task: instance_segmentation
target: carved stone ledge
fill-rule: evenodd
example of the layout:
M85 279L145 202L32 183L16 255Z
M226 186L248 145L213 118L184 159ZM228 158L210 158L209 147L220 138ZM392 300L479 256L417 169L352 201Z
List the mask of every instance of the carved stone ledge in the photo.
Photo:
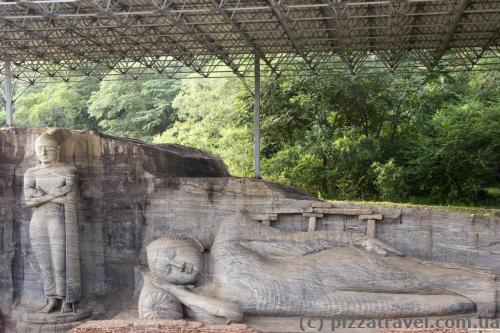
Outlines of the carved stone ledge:
M359 215L359 220L382 220L383 218L382 214L372 214L368 215Z
M7 332L26 333L36 332L37 333L60 333L67 332L73 328L77 327L83 323L83 321L78 321L66 323L41 324L29 323L21 321L16 324L15 329L11 330L7 329Z
M244 324L218 325L205 325L199 322L180 320L140 320L136 321L124 320L105 320L101 321L89 321L72 329L69 333L103 333L114 332L112 333L131 332L143 333L147 332L170 333L260 333L257 329L251 328Z
M349 216L362 215L368 215L372 213L372 210L363 208L358 209L336 208L314 208L314 213L324 214L337 215L345 215Z
M34 324L60 324L69 323L73 322L80 321L91 316L93 311L87 310L82 310L73 313L69 313L53 312L48 314L42 313L27 313L23 315L23 321Z

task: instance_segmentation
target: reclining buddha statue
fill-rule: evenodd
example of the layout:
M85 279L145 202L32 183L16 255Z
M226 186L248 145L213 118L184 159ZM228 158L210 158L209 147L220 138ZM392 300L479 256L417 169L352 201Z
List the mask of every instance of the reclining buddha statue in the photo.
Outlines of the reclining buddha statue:
M202 257L203 247L197 240L189 236L173 235L154 240L147 248L147 257L149 272L145 272L144 284L139 301L139 315L144 318L180 319L186 315L191 318L211 323L238 322L244 315L387 318L417 316L438 316L476 312L479 317L494 317L496 307L496 291L494 275L486 270L475 270L455 265L421 260L402 256L401 252L375 238L353 233L332 231L288 232L265 225L243 215L234 215L223 222L208 253Z

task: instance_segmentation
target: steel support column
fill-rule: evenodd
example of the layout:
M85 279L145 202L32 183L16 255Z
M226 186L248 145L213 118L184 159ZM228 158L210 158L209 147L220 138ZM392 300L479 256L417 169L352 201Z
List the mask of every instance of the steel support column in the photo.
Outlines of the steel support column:
M6 126L13 126L13 116L14 110L12 100L13 95L12 82L12 77L10 60L4 60L4 88L5 106L7 115L6 122Z
M254 164L255 178L260 178L260 108L261 96L261 92L260 62L260 55L255 54L254 75L254 82L255 86L254 101Z

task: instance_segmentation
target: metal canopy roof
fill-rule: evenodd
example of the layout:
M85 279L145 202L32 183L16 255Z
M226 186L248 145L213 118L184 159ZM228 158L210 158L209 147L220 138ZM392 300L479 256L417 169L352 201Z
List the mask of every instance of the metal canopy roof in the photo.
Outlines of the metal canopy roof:
M0 1L0 59L10 61L14 78L31 82L41 78L54 77L67 80L86 75L102 78L111 71L136 77L145 73L164 73L172 78L186 71L186 66L204 76L226 76L236 74L242 78L253 75L254 55L259 56L263 64L262 70L294 75L296 68L293 64L301 64L315 74L343 71L356 72L363 63L379 67L378 59L390 70L412 71L421 67L432 69L438 66L448 69L500 69L500 0L281 0L176 0L85 0L10 1Z

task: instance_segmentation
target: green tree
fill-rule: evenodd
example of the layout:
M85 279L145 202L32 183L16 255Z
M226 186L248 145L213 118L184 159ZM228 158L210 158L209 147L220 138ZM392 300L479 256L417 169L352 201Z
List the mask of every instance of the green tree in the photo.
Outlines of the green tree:
M427 73L408 75L383 72L368 75L357 76L337 76L326 78L282 78L280 83L265 102L263 110L263 171L266 178L294 185L327 198L346 199L379 199L401 201L409 200L432 203L463 203L476 204L484 198L485 187L499 182L498 122L497 118L500 111L498 73Z
M242 176L250 176L254 170L252 161L253 151L252 141L253 135L253 128L251 120L251 105L247 104L248 97L241 84L237 79L196 79L192 78L183 82L181 90L172 104L176 111L178 119L173 126L155 138L155 142L173 143L186 145L212 152L221 156L232 174Z
M375 174L370 166L375 162L383 162L391 157L391 152L396 149L400 139L410 132L416 120L415 113L423 107L421 102L425 98L427 81L432 79L424 75L406 76L381 72L376 75L364 75L360 76L340 75L320 79L314 78L283 78L279 86L266 101L263 108L264 174L271 179L285 182L314 191L328 198L372 198L376 197ZM315 170L308 177L297 170ZM286 165L286 169L280 173L279 168L280 163ZM283 161L288 156L291 160ZM303 154L308 155L304 160Z
M498 72L426 73L401 74L373 69L363 69L360 75L334 75L326 77L280 77L264 99L261 118L262 175L267 179L294 185L324 198L333 199L377 199L429 203L458 203L475 205L496 202L488 194L499 188L500 178L500 85ZM99 84L90 80L77 84L37 85L16 102L15 122L23 126L57 126L96 129L120 136L188 145L220 155L234 176L249 176L253 175L253 98L238 79L198 79L193 76L182 82L155 77L144 81L106 81ZM6 117L4 111L0 116L0 121Z
M14 123L18 126L23 127L62 127L78 129L98 130L97 124L88 111L87 102L92 92L98 88L96 80L88 79L81 82L75 83L58 83L38 84L27 89L18 99L15 103Z
M99 89L92 94L88 102L89 114L96 119L99 126L103 131L113 135L151 141L154 136L161 133L172 125L176 119L176 115L171 103L179 91L180 85L178 80L166 79L156 77L148 80L128 81L130 80L102 81L99 85Z
M492 184L498 183L498 176L500 161L500 102L486 107L482 101L470 100L458 105L451 105L436 113L432 119L428 133L415 141L409 153L412 158L408 161L406 170L407 176L406 182L411 186L413 196L425 198L430 201L444 203L459 203L478 204L485 196L484 189Z

